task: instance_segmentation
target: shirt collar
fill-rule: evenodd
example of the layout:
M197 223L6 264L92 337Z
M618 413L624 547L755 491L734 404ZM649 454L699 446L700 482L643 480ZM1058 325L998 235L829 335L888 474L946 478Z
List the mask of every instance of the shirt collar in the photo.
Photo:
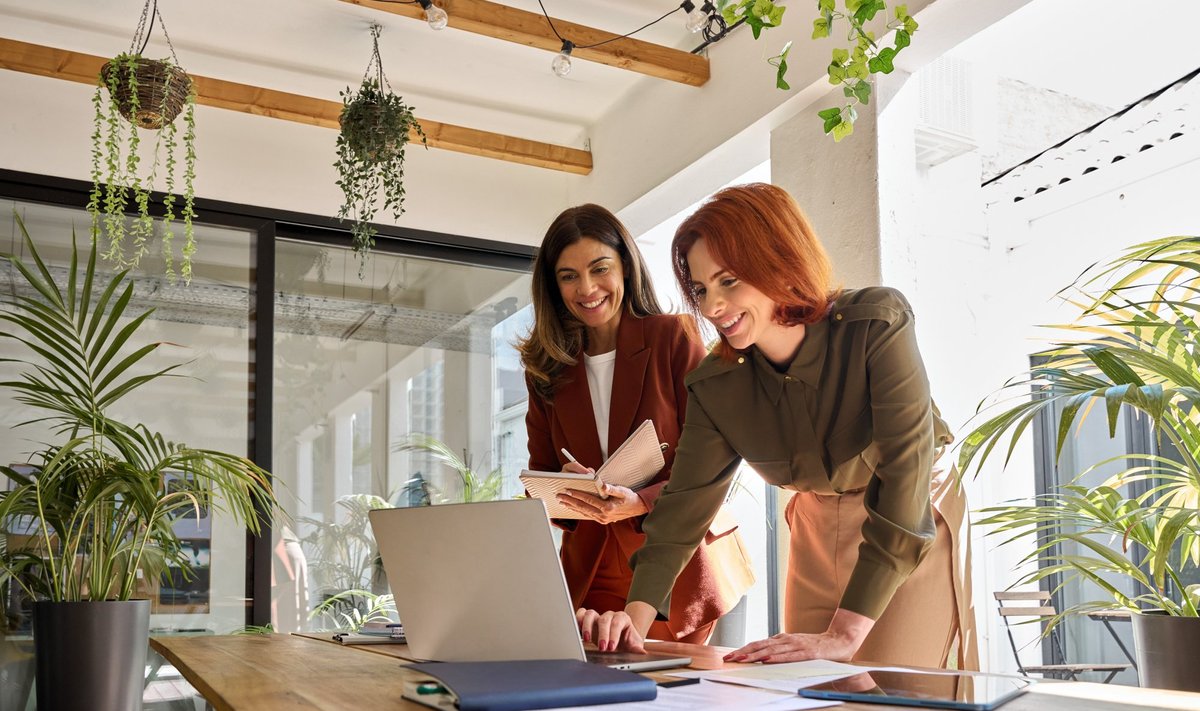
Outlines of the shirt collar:
M778 404L786 383L797 380L802 381L814 389L819 386L828 345L829 329L829 322L827 318L806 326L805 337L799 350L786 371L781 374L756 347L751 347L749 353L750 359L754 366L758 380L764 391L774 404Z

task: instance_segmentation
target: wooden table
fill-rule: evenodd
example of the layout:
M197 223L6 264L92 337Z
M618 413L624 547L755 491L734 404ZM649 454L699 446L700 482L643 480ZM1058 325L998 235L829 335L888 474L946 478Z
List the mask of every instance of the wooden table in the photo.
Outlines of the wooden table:
M425 709L402 699L403 682L410 674L399 657L407 651L400 645L344 646L299 635L267 635L151 638L151 647L164 656L204 697L216 711L258 711L324 709ZM1003 711L1143 711L1147 708L1189 710L1200 709L1200 695L1075 682L1036 684L1034 693L1028 693L1003 706ZM724 649L694 645L655 643L655 651L688 653L704 668L719 668ZM911 711L912 707L849 703L837 708L849 711L880 711L891 708Z

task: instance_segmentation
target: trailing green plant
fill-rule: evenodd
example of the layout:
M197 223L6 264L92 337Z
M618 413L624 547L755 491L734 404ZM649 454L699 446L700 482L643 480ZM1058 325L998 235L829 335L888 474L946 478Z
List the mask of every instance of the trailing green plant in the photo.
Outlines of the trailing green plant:
M11 268L12 284L2 302L0 334L24 354L2 360L24 366L17 378L0 383L28 412L30 419L16 426L42 425L59 438L29 456L32 471L2 465L0 472L12 482L12 490L0 492L0 526L6 534L34 530L27 542L0 551L0 584L18 584L31 597L59 601L128 599L135 593L140 574L152 580L167 564L191 571L171 522L181 514L220 509L255 533L276 505L269 474L243 457L171 442L142 424L122 422L109 414L113 405L137 395L142 387L165 377L177 377L178 364L146 372L143 362L163 344L155 342L135 346L140 330L153 312L130 309L135 289L125 270L106 279L96 271L98 247L94 241L83 264L74 241L65 280L44 262L19 216L15 217L31 264L10 254L0 256Z
M867 27L881 11L886 15L890 5L884 0L841 0L839 9L839 0L816 0L818 16L813 22L812 40L830 37L841 20L846 23L846 46L834 48L827 72L829 84L841 87L846 102L818 112L824 131L838 141L852 134L858 105L868 105L872 92L872 75L892 73L897 54L911 44L912 35L918 28L918 24L908 13L906 4L891 6L891 16L881 29L895 33L892 46L879 46L875 32ZM729 26L742 22L751 27L754 38L758 39L764 29L780 26L785 9L771 0L734 0L722 4L722 17ZM793 44L789 40L779 53L766 60L776 69L776 87L781 90L791 89L785 78L788 69L787 59Z
M350 221L354 250L360 261L360 278L377 231L372 226L382 196L383 208L390 211L397 221L404 212L404 175L405 147L414 134L427 146L426 136L410 105L393 92L384 75L378 45L380 25L372 25L373 54L358 90L347 89L341 93L343 104L334 166L338 173L337 183L345 196L337 217Z
M92 219L92 238L105 242L104 258L118 267L135 267L149 251L156 223L150 213L151 193L155 190L162 168L163 214L161 221L161 250L167 276L173 282L176 277L172 225L177 218L183 222L184 244L180 254L179 276L190 283L192 258L196 248L194 236L195 119L195 95L193 82L180 66L171 46L171 58L152 60L141 56L156 18L167 34L156 6L147 27L148 1L129 51L113 57L102 68L93 98L91 189L87 209ZM143 166L142 130L155 132L153 149L148 155L148 169ZM132 199L135 215L129 220L125 213ZM183 153L182 176L177 154L182 146ZM177 117L182 115L182 143ZM183 204L177 206L176 188Z
M427 453L456 472L461 484L462 496L449 496L426 481L424 486L431 495L431 503L471 502L492 501L500 497L503 486L503 471L499 466L486 474L480 475L474 471L466 454L461 457L442 441L427 434L414 433L404 437L393 450L400 453L413 451Z
M1200 237L1170 237L1137 245L1103 267L1093 265L1074 285L1071 300L1082 312L1076 322L1058 327L1074 335L1046 354L1047 361L1009 382L999 396L1014 395L1018 403L986 418L966 438L958 461L963 472L974 462L976 473L1007 437L1004 464L1009 461L1022 434L1045 412L1056 413L1056 460L1072 430L1096 410L1105 416L1110 438L1116 436L1118 417L1124 408L1143 413L1159 442L1169 443L1169 454L1135 453L1095 463L1070 484L1032 500L985 509L983 523L1012 540L1035 538L1038 546L1025 560L1041 559L1044 565L1020 582L1031 583L1062 574L1064 584L1075 579L1089 580L1108 594L1110 599L1085 602L1063 611L1063 615L1105 608L1158 609L1172 615L1198 616L1200 586L1185 583L1200 565L1200 329L1196 320L1200 304ZM1097 485L1084 486L1083 477L1116 462L1126 466ZM1133 594L1123 592L1114 581L1123 579L1132 584ZM1100 281L1112 282L1092 297Z

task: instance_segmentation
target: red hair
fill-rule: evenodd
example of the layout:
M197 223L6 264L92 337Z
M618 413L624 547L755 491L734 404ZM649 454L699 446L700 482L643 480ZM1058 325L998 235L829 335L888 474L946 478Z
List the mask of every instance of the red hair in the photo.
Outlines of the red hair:
M781 188L766 183L751 183L718 191L678 227L672 243L672 257L674 273L690 310L701 317L687 258L688 253L699 238L704 240L714 260L742 281L756 288L776 303L775 321L786 326L815 323L825 317L835 295L830 261L812 226L795 200ZM724 359L731 360L737 352L722 338L714 350Z

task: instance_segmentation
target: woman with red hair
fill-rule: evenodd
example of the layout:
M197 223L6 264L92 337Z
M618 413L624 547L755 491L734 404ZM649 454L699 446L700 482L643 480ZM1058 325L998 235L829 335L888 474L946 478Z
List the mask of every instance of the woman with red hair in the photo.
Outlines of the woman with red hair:
M815 658L978 668L966 568L965 503L954 477L934 464L952 435L934 405L917 343L911 306L899 292L891 288L837 289L832 285L829 258L800 208L784 190L767 184L751 184L718 191L677 229L672 248L675 274L691 308L714 326L721 339L710 355L685 379L689 398L671 479L642 525L647 541L632 557L633 580L624 612L578 611L582 630L602 643L639 651L651 621L669 613L671 583L713 518L743 459L769 483L794 492L785 514L791 533L783 633L741 647L725 657L729 661L787 662Z

